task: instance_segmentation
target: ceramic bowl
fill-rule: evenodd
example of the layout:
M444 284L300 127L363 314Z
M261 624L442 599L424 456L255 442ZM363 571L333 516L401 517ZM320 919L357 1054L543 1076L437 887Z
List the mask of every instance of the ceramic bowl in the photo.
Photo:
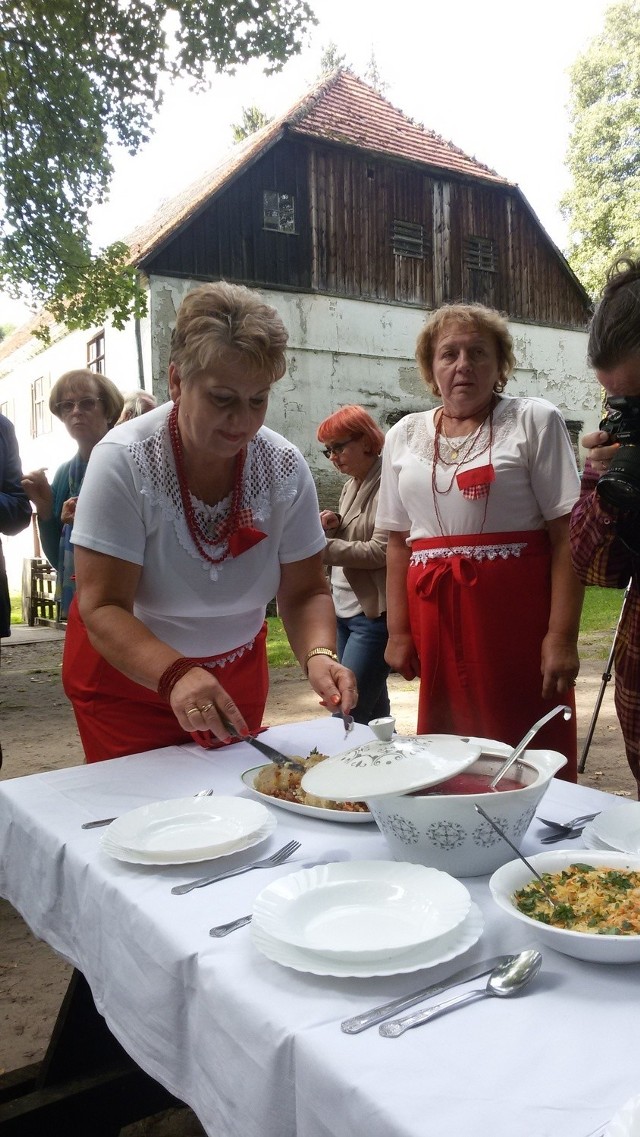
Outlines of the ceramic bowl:
M519 847L551 778L567 761L559 752L547 750L528 750L506 777L519 787L490 793L443 793L439 787L427 794L386 795L365 800L395 859L426 865L463 877L489 874L513 857L513 850L474 809L476 801ZM481 756L467 770L465 775L482 774L491 779L511 750L509 746L492 740L471 738L470 742L481 746Z
M603 963L640 963L640 935L606 935L569 930L544 924L519 911L512 899L515 891L528 885L534 878L525 864L518 860L513 860L498 869L492 876L489 883L494 902L509 916L519 921L543 944L574 958ZM561 871L571 864L578 862L599 866L640 871L640 856L607 851L562 849L536 854L528 858L536 871L553 873Z

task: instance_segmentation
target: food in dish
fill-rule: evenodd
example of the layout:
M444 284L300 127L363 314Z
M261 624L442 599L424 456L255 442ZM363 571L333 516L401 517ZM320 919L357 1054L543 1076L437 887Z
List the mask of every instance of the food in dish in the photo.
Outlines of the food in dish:
M440 795L458 795L496 793L523 789L527 783L506 777L502 778L493 789L490 784L495 775L466 771L435 785L415 792L413 796Z
M555 907L550 905L540 883L536 880L514 893L513 901L520 912L545 924L573 931L605 935L640 935L640 871L604 865L596 866L576 861L559 872L542 874L545 884L556 902Z
M300 771L272 764L261 767L255 779L254 788L259 792L277 799L314 807L358 813L369 813L368 808L364 802L341 802L322 798L304 791L301 786L301 779L307 771L328 757L314 748L306 758L298 759L305 765L305 771Z

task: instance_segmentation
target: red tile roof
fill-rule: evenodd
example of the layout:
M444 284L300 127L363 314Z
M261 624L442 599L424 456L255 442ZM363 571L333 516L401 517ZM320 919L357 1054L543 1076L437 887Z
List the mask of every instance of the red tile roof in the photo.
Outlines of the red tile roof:
M245 166L285 134L338 143L376 154L412 162L455 174L506 185L511 183L436 134L415 123L361 79L347 70L335 72L321 80L281 116L233 148L223 161L175 197L163 203L152 217L125 239L132 252L132 259L137 263L144 259L203 207L213 194L220 191Z

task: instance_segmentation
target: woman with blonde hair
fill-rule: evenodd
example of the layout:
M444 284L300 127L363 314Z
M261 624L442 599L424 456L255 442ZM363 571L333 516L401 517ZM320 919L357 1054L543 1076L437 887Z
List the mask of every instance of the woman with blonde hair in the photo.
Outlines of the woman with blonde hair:
M93 448L117 422L123 406L123 396L117 387L104 375L87 369L76 369L64 373L51 388L49 403L51 413L62 421L70 435L78 445L77 455L59 467L50 486L43 469L30 472L22 479L25 491L36 507L40 537L45 554L57 574L56 597L60 606L60 617L66 620L75 589L75 565L71 538L77 501Z
M573 688L578 670L577 638L583 591L571 564L568 536L569 518L580 485L572 445L560 412L544 399L512 397L502 394L515 362L507 322L499 313L476 304L443 306L430 316L418 340L416 356L425 382L442 401L436 409L407 415L389 431L385 445L377 525L390 530L387 558L389 641L386 660L407 679L420 676L418 731L480 736L515 745L537 719L560 703L574 706ZM537 736L535 745L557 749L569 759L562 775L576 781L577 752L575 714L570 722L556 715Z
M261 728L268 687L265 606L275 596L292 647L320 699L329 709L350 712L357 698L353 675L339 664L335 650L335 616L320 556L325 543L312 476L298 449L264 425L272 385L285 374L287 333L279 314L250 289L221 282L201 285L186 295L177 313L169 360L169 402L122 425L95 448L79 502L74 533L78 588L77 605L71 608L63 662L64 687L72 702L88 762L195 740L208 747L231 741L231 730L244 734Z
M390 707L386 681L389 671L384 656L387 640L386 609L386 558L387 532L375 527L384 440L384 435L373 419L360 405L349 405L341 408L322 422L317 431L318 440L326 444L323 452L340 474L346 475L348 479L343 487L337 512L324 509L319 516L328 539L323 556L325 565L330 566L331 587L337 617L338 657L355 673L360 699L353 715L357 722L366 723L371 719L388 715Z

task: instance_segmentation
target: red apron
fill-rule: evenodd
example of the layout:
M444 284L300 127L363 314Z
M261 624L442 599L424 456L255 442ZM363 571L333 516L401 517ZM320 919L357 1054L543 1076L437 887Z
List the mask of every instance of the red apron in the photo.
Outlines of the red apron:
M74 598L70 609L64 645L62 678L65 692L72 703L87 762L93 762L196 740L211 749L224 744L216 740L207 741L208 732L187 732L182 729L169 705L154 692L130 680L101 657L91 645ZM260 730L268 689L268 671L266 655L266 622L252 644L235 659L221 665L228 655L204 657L199 662L216 672L216 676L241 711L251 731Z
M515 746L535 721L561 702L571 706L575 713L567 723L560 714L543 727L535 739L534 748L559 750L569 760L558 776L570 781L577 781L577 746L574 693L542 700L541 646L548 629L551 593L551 548L546 530L433 538L414 541L407 580L411 629L421 665L418 726L419 733L452 733L487 737Z

